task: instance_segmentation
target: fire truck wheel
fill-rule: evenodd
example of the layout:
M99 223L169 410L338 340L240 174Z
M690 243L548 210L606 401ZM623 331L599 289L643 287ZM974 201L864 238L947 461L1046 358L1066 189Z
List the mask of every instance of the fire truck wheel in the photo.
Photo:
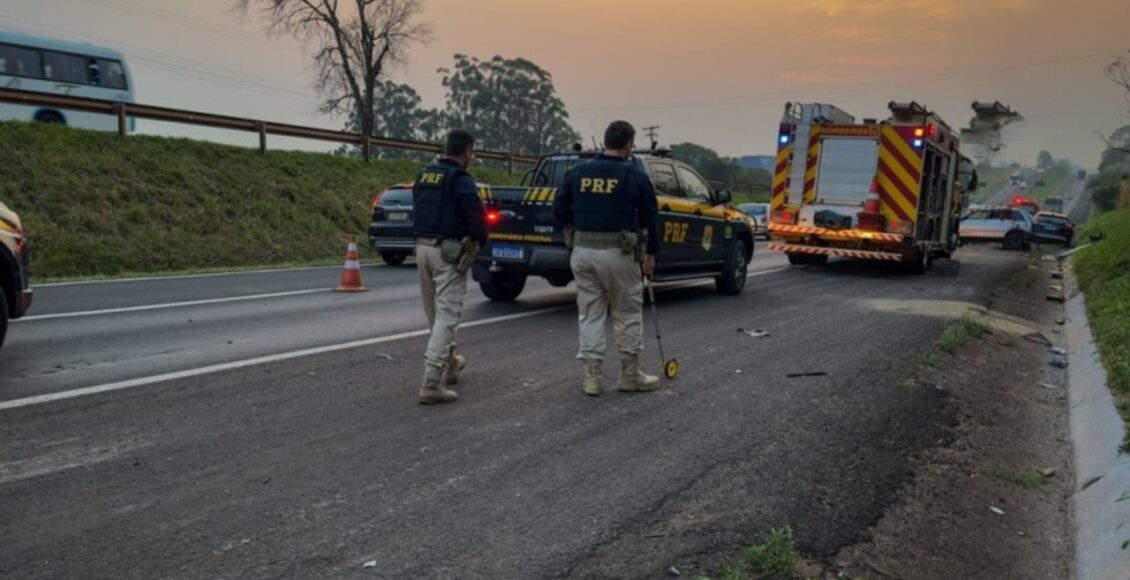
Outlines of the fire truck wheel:
M787 255L790 265L798 266L807 264L807 256L802 254L789 253Z
M913 261L907 263L912 273L919 275L924 275L933 267L933 259L929 252L922 251L915 257Z
M1004 239L1003 244L1004 249L1011 251L1017 251L1022 250L1025 244L1025 240L1022 233L1013 231L1007 234Z
M814 266L825 266L829 260L829 256L825 255L813 255L808 257L808 264Z

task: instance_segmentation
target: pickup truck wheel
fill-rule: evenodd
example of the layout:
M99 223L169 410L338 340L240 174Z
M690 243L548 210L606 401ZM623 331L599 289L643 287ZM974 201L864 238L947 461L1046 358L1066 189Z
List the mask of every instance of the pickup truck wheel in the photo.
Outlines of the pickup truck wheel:
M748 264L746 245L741 240L736 240L731 250L729 259L721 275L716 278L716 285L718 292L724 295L736 295L742 292L747 278Z
M1020 232L1014 231L1006 235L1003 241L1003 246L1005 250L1012 251L1018 251L1022 250L1025 244L1024 236Z
M482 291L491 301L500 302L512 302L520 295L524 288L528 275L510 272L497 272L490 275L490 282L480 281L480 287Z
M9 322L9 315L7 295L6 293L0 293L0 348L4 343Z
M397 266L403 263L407 256L405 253L391 252L383 251L385 252L380 252L380 256L385 263L391 266Z

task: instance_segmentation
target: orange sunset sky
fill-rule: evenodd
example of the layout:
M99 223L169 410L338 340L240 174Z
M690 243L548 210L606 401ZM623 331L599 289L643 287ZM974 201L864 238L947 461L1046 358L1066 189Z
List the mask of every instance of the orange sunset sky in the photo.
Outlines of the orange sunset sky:
M435 68L450 64L452 54L524 56L550 71L578 129L587 140L610 120L622 117L638 125L659 125L662 142L694 141L731 156L770 153L784 101L829 101L860 117L884 115L887 101L916 99L936 110L954 126L965 126L972 100L1002 100L1026 115L1027 122L1013 130L1001 159L1032 163L1041 148L1089 167L1096 165L1103 145L1097 134L1130 123L1130 104L1101 71L1112 56L1130 50L1130 4L1125 0L658 0L646 1L428 0L426 17L435 24L435 41L412 50L410 62L392 72L392 79L414 85L428 106L441 106L444 94ZM131 63L139 102L274 120L339 128L344 121L318 115L303 47L290 38L266 38L258 20L229 13L230 0L7 0L0 9L0 28L87 41L122 49ZM142 122L143 132L193 135L251 145L254 138Z

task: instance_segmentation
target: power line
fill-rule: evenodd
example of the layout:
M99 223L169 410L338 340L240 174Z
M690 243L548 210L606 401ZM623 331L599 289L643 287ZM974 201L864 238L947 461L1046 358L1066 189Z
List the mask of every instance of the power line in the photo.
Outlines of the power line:
M808 92L811 96L825 98L832 95L871 90L892 83L906 84L911 82L935 80L950 80L967 76L980 76L1013 72L1020 70L1093 59L1100 57L1109 57L1117 51L1106 51L1025 63L1010 64L987 70L964 69L941 74L927 74L871 79L829 85L822 89ZM745 94L697 100L671 101L660 103L619 103L571 107L571 111L595 111L615 108L620 109L625 108L655 110L666 110L706 106L729 102L752 103L770 100L787 100L795 97L797 90L784 90L780 91L750 92Z

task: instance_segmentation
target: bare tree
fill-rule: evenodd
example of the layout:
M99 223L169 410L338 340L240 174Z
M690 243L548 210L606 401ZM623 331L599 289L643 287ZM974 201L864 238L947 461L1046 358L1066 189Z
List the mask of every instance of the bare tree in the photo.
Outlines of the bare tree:
M1112 60L1109 64L1104 67L1104 73L1112 82L1125 90L1125 97L1130 104L1130 51L1123 55L1120 55ZM1130 139L1119 140L1112 138L1108 139L1100 133L1100 136L1109 148L1125 153L1130 154Z
M390 65L404 61L411 45L429 43L434 38L431 23L419 21L424 9L424 0L235 0L235 8L244 14L256 8L267 21L267 33L273 35L292 35L313 50L312 61L317 88L325 99L320 108L320 112L334 114L357 114L362 135L372 135L375 127L374 100L379 83Z

